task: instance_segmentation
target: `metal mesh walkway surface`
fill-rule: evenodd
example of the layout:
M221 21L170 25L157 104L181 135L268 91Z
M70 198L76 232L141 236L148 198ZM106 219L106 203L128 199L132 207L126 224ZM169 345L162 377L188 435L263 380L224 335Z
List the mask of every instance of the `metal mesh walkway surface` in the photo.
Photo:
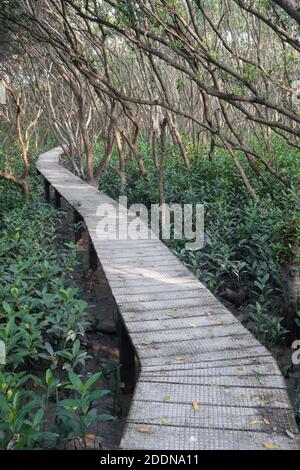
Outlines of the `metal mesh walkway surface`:
M159 239L139 240L100 240L97 236L97 225L102 218L95 213L100 204L109 204L116 209L119 204L58 164L62 150L58 147L40 156L37 165L39 172L44 176L48 190L50 185L54 188L57 202L61 196L70 204L84 221L90 236L91 251L98 258L119 311L119 330L121 338L121 360L128 377L128 384L134 380L134 355L139 359L139 373L120 448L127 449L165 450L236 449L299 449L299 435L283 377L274 358L252 335L198 280ZM111 218L118 217L118 212L112 211Z

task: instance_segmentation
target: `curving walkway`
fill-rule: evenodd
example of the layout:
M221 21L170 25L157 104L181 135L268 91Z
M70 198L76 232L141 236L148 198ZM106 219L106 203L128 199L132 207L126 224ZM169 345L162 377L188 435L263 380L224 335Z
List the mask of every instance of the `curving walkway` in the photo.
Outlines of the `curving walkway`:
M159 240L120 240L102 241L97 239L96 226L100 219L96 214L98 205L108 203L118 207L118 203L80 179L58 164L62 148L58 147L40 156L36 166L46 181L46 195L50 184L55 190L57 205L61 196L75 208L77 215L83 218L89 233L91 242L90 251L93 265L93 254L100 262L119 310L119 329L121 341L121 360L124 374L127 379L126 387L130 388L134 379L135 354L138 360L140 370L120 449L185 449L189 450L210 449L264 449L268 448L293 449L300 448L297 428L283 378L274 358L197 279ZM286 431L295 435L294 439L288 437Z

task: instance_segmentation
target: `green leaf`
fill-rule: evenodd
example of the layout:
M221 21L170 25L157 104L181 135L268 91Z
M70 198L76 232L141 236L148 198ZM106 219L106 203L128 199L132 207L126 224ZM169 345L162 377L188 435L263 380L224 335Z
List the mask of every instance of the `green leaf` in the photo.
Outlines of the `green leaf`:
M59 293L60 297L61 297L66 300L69 300L69 295L67 291L65 290L60 290Z
M44 411L41 407L37 412L34 417L33 423L34 427L38 427L41 423L43 419L44 415Z
M102 372L98 372L94 374L85 382L84 386L84 390L86 391L102 376Z
M89 395L89 400L92 401L103 397L110 394L111 392L108 390L93 390Z
M97 415L97 421L112 421L117 419L117 418L111 415L107 414L99 414L101 415Z
M46 374L46 382L49 387L52 383L53 383L54 379L52 372L50 369L47 369Z
M65 399L60 401L60 405L69 410L71 409L74 410L78 409L80 405L80 401L77 399Z
M69 375L70 382L71 382L75 389L76 390L79 392L81 391L81 386L82 384L80 378L74 372L70 371L69 371L68 375Z
M2 304L2 306L5 311L8 315L12 314L13 311L10 305L5 301L3 301Z

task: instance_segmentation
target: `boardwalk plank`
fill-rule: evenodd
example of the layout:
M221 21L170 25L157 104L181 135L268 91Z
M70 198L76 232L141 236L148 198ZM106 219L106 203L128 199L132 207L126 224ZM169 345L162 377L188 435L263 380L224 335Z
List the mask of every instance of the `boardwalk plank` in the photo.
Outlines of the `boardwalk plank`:
M189 404L191 407L193 401L197 401L203 407L209 405L213 406L244 407L257 407L270 408L291 409L287 400L287 391L281 388L248 387L234 386L226 386L209 384L205 385L171 383L151 382L147 380L143 381L141 376L136 388L135 395L140 397L144 401L155 403L164 403L164 397L170 396L173 402L180 404Z

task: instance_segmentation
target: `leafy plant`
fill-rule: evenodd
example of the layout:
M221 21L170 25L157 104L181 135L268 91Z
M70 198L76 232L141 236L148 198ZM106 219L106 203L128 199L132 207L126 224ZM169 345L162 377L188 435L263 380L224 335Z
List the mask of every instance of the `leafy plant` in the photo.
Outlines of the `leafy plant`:
M250 322L250 327L258 338L261 341L270 345L280 342L288 332L282 325L283 319L282 317L278 317L264 312L263 307L259 302L256 302L255 307L252 307L250 314L251 324Z
M99 415L96 408L93 406L93 402L101 398L110 393L108 390L92 389L93 386L98 379L102 376L102 372L95 373L84 383L77 374L69 370L68 374L69 378L69 382L64 385L65 389L73 391L73 397L62 400L59 403L56 410L56 415L60 420L60 426L62 429L61 435L67 440L80 438L86 448L86 437L88 428L94 423L98 421L111 420L115 418L108 414L103 414Z

